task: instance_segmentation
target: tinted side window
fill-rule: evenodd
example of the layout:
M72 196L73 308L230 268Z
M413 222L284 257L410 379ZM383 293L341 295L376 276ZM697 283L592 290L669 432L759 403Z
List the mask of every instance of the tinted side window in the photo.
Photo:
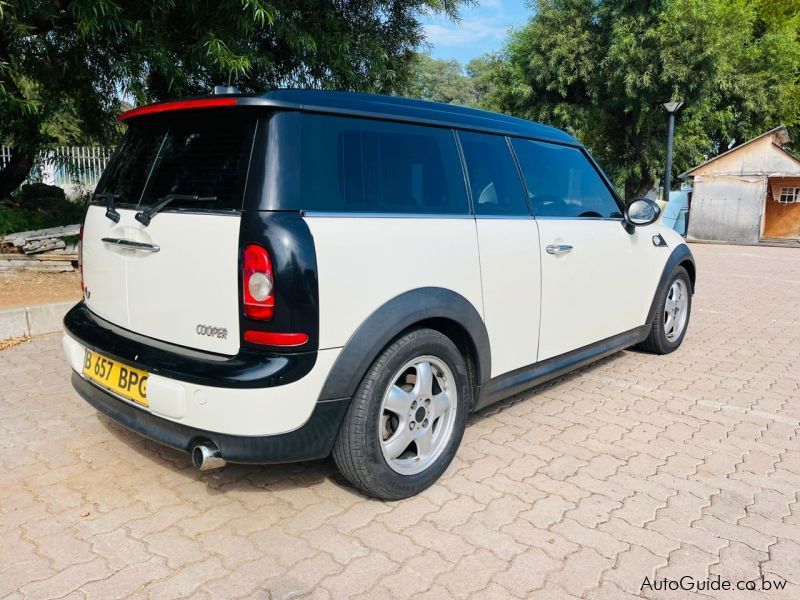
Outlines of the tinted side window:
M521 139L513 139L512 144L520 164L536 216L577 218L584 217L622 218L622 214L612 194L590 162L580 149Z
M300 209L336 212L385 212L431 214L465 214L469 212L463 175L452 130L354 118L346 118L316 115L302 115L301 150Z
M475 213L479 215L529 215L528 208L519 174L505 138L500 136L465 132L459 132L459 137L463 149L473 201Z

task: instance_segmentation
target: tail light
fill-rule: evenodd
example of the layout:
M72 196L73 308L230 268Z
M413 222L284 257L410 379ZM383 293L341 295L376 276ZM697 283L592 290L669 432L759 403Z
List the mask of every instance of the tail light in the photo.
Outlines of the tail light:
M83 269L82 247L83 241L84 223L81 223L79 231L79 239L77 247L78 251L78 263L80 278L80 284L81 288L82 296L85 295Z
M244 247L243 260L243 285L244 313L248 318L258 320L269 320L273 318L275 301L273 291L273 269L269 254L263 247L251 244Z

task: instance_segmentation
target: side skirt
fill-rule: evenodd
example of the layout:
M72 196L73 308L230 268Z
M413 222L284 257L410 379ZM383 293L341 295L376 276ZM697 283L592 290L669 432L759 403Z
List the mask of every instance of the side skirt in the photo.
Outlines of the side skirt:
M641 342L648 336L649 325L644 325L589 345L512 371L493 378L481 388L479 398L474 410L478 410L496 402L536 386Z

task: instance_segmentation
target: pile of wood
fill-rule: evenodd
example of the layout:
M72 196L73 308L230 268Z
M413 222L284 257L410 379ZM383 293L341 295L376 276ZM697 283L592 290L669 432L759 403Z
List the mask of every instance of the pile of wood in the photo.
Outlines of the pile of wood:
M15 233L0 237L0 271L24 270L54 272L73 271L78 258L78 250L77 245L80 226L76 224L67 226L31 231Z

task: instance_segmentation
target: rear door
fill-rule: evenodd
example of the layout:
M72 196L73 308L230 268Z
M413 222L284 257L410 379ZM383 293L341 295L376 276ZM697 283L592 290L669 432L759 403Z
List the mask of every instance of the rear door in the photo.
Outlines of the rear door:
M538 346L541 288L539 235L536 221L531 216L520 177L506 138L502 136L468 132L459 132L475 215L479 249L485 321L492 351L492 373L493 377L536 362Z
M231 355L239 350L238 248L241 210L256 123L255 114L229 109L141 117L132 121L126 139L97 189L100 195L113 194L119 204L120 222L115 224L104 216L104 210L94 209L84 231L85 248L84 259L86 283L91 291L87 304L96 313L130 330L160 340L202 350ZM165 200L169 195L175 198L145 225L134 216Z
M133 217L142 189L159 149L163 133L143 126L128 130L116 151L97 186L93 203L88 209L84 225L82 244L84 291L87 306L100 317L125 328L129 327L128 307L127 270L129 260L135 256L133 252L117 245L112 245L108 240L132 238L139 227ZM116 221L112 218L114 212L107 213L105 206L109 200L117 206Z
M513 146L523 172L539 228L542 270L541 328L538 359L543 360L583 347L643 325L660 271L653 268L655 247L646 228L639 228L631 235L622 227L622 208L582 149L528 140L514 139Z

